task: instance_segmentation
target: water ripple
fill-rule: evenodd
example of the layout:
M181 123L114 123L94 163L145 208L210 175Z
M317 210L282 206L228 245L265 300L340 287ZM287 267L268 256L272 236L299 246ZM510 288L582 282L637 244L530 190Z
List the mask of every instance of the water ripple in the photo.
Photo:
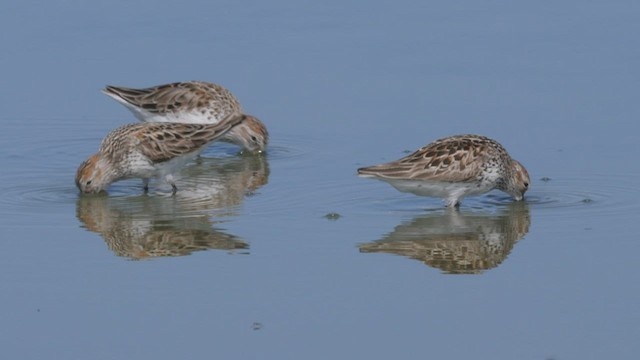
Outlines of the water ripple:
M635 189L637 185L638 177L628 174L620 175L585 174L581 175L558 175L550 179L545 178L535 181L531 193L526 195L526 200L532 208L537 210L538 214L545 216L577 217L589 215L623 217L635 214L640 210L640 202ZM490 204L496 201L503 201L502 197L488 197L486 202Z
M170 187L162 182L151 182L151 190L149 194L143 194L141 180L135 179L115 183L108 189L108 194L82 195L82 197L97 197L106 196L123 203L132 210L147 211L150 203L141 199L150 197L169 198L169 201L158 202L158 211L162 211L162 205L171 202L172 206L166 209L167 214L174 216L189 216L205 212L214 215L218 213L231 214L240 206L246 196L254 193L268 182L269 170L267 159L263 156L234 156L218 158L201 158L196 165L187 167L180 173L177 183L179 190L176 196L172 196ZM50 170L46 168L30 169L31 175L2 181L11 184L4 187L4 195L0 200L0 211L13 214L51 213L74 203L80 195L73 181L75 169L65 169L53 176L49 174Z
M323 138L311 136L304 138L295 135L277 134L264 155L238 155L238 148L227 144L216 144L205 151L198 164L186 168L177 183L180 192L170 200L180 205L169 210L173 216L189 216L205 212L213 215L237 213L245 198L260 192L263 196L252 200L251 214L271 215L277 213L292 216L303 211L321 214L332 212L346 213L353 211L364 213L417 212L442 209L442 200L399 193L389 188L382 190L386 184L356 177L355 166L347 164L336 157L342 155L329 152L311 152L324 148ZM6 126L20 128L17 136L0 135L0 139L8 145L5 160L7 168L19 169L19 172L6 172L0 175L4 193L0 200L0 212L6 214L53 213L75 202L79 195L73 181L78 164L97 148L104 128L115 128L118 124L88 127L90 131L83 138L70 131L60 131L60 127L72 129L88 120L83 119L55 120L40 119L33 121L40 131L26 143L22 138L30 127L11 121ZM637 191L638 174L555 174L549 179L534 179L531 190L524 199L538 216L575 217L587 215L631 217L640 210L640 201ZM109 190L109 196L126 202L133 209L143 211L144 207L134 199L144 196L171 197L168 185L153 181L150 194L143 196L140 179L114 183ZM512 201L509 195L497 191L484 195L464 199L462 206L468 209L492 209L504 207ZM261 189L267 182L278 183L267 191ZM55 138L46 137L48 130L60 135ZM335 164L318 166L319 161ZM271 175L269 161L274 170Z
M631 174L619 175L586 175L558 175L550 179L542 179L534 180L532 188L525 196L525 200L532 210L544 216L576 217L595 214L602 216L632 216L640 211L640 201L636 188L639 176L635 176ZM373 182L369 184L362 184L362 188L357 197L357 201L363 201L369 209L376 211L391 212L417 212L441 209L444 205L440 199L416 196L384 190L384 196L380 197L380 186L387 185ZM513 201L510 196L499 191L494 191L484 195L465 198L462 203L462 209L487 210L506 207ZM348 201L348 196L337 201ZM348 188L343 191L349 192Z

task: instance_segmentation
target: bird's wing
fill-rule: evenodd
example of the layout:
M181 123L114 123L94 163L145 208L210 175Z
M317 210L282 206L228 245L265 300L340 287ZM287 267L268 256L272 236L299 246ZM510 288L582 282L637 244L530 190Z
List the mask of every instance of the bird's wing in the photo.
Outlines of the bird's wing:
M200 150L203 146L220 138L230 129L244 121L246 115L232 114L218 123L214 124L161 123L148 123L146 127L136 133L135 136L138 140L136 147L141 153L153 162L162 162L170 160L176 157L191 153Z
M216 84L192 81L194 82L180 82L141 89L137 89L113 86L106 86L103 92L120 102L131 107L135 107L153 114L163 114L178 111L191 111L197 108L203 108L212 100L233 104L233 111L241 112L240 105L236 98L226 89Z
M458 136L439 140L434 142L399 160L369 167L358 169L358 174L374 176L387 179L398 179L455 182L471 181L482 175L483 165L489 155L490 147L485 144L463 136Z

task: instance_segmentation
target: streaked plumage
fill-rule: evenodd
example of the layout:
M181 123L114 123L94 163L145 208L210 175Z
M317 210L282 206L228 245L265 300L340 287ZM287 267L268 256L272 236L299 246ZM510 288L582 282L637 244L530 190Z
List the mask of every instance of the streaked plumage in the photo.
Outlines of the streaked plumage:
M123 87L107 86L103 92L125 106L142 122L172 122L206 124L216 123L232 113L243 113L240 103L236 97L227 89L219 85L206 82L194 81L180 82L141 89L135 89ZM258 119L252 116L248 116L243 123L227 133L221 140L236 144L249 151L263 151L268 144L268 133L264 124Z
M149 178L160 177L172 185L173 191L177 191L172 175L192 160L210 143L221 138L227 132L247 119L247 115L233 114L215 124L153 123L138 123L125 125L112 131L102 141L98 152L82 163L78 169L76 177L76 184L83 193L96 193L106 189L110 184L120 179L135 178L143 178L146 190Z
M528 233L531 223L529 208L526 202L511 202L497 211L472 211L445 209L423 213L411 220L404 221L379 240L359 245L360 251L364 253L385 253L399 255L418 260L432 267L442 269L445 273L466 274L476 274L495 267L502 263L513 249L514 245Z
M522 199L529 186L530 180L526 169L517 161L511 158L502 145L487 137L476 135L457 135L438 140L397 161L358 169L358 175L376 178L388 182L399 190L423 196L443 197L449 207L458 206L463 197L485 193L493 189L502 190L518 200Z
M199 214L184 215L184 202L174 198L141 196L134 198L116 198L104 196L82 196L77 199L76 216L87 230L97 233L103 238L110 250L118 256L128 257L132 259L143 259L166 256L180 256L189 255L197 251L215 249L231 251L248 251L249 245L240 238L213 227L210 215L204 210Z

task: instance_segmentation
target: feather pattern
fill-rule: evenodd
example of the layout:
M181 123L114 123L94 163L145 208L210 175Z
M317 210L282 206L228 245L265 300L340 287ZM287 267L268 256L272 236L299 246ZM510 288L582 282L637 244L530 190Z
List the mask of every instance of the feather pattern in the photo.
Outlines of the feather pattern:
M186 82L179 82L141 89L113 86L106 86L103 92L125 106L142 122L172 122L179 123L212 124L217 122L234 113L243 113L243 110L237 98L227 89L219 85L211 83L198 81L190 81ZM255 117L249 116L243 123L225 134L220 140L236 144L251 152L263 152L268 143L269 137L265 124Z
M146 190L149 177L164 177L172 186L175 194L176 189L173 174L191 161L210 143L221 138L227 132L246 121L248 116L243 114L233 114L215 124L159 123L136 123L123 126L114 130L105 137L101 143L99 151L81 164L76 174L76 183L82 192L98 192L104 190L112 183L120 179L133 178L143 178Z
M456 206L464 196L483 193L495 188L505 191L520 200L529 185L529 178L523 166L511 158L503 146L496 141L484 136L467 134L447 137L437 140L398 160L386 163L358 169L358 175L375 177L388 182L400 190L426 196L445 197L450 206Z
M198 150L205 145L218 139L226 132L243 121L247 115L232 115L217 124L194 124L172 123L136 123L123 126L115 130L102 140L99 152L112 154L114 160L119 161L131 151L135 149L154 163L163 162Z
M432 181L461 182L472 181L482 176L485 166L490 159L496 157L502 159L510 157L505 149L497 142L484 136L472 135L459 135L437 140L419 149L413 153L399 160L387 163L359 169L359 174L370 175L393 179L432 180Z
M164 114L176 112L182 112L201 111L206 108L206 112L211 115L222 116L234 112L242 112L242 108L237 98L228 89L216 84L197 81L179 82L141 89L112 86L106 86L103 92L119 101L154 114Z

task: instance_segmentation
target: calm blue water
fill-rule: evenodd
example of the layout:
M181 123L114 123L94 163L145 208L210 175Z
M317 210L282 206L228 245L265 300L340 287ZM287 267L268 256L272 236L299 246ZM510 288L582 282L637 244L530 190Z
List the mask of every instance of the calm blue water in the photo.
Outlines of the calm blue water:
M0 353L4 358L121 359L230 358L234 359L329 358L632 359L640 352L640 283L637 272L640 165L637 160L640 107L638 100L640 5L631 1L570 1L517 4L508 1L402 2L379 4L360 2L109 1L100 3L19 1L0 5L2 100L0 229L2 233L0 260ZM77 165L95 150L107 131L135 120L127 110L98 91L106 84L140 87L193 79L222 83L238 96L246 111L259 117L268 125L273 140L265 157L240 156L232 145L213 145L199 162L183 172L176 198L160 185L144 197L139 180L114 183L108 196L80 197L73 181ZM446 211L439 200L402 194L382 182L355 177L355 168L395 159L435 139L459 133L479 133L497 139L528 168L533 180L525 204L514 204L500 192L465 200L459 212Z

